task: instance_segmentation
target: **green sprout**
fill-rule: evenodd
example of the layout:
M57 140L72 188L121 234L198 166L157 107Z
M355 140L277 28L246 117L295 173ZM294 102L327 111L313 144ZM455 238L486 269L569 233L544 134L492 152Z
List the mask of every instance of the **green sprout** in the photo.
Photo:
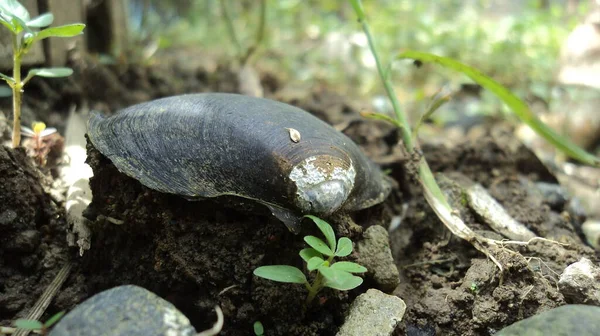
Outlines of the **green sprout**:
M37 320L29 319L17 319L14 323L15 328L4 327L0 327L0 334L13 334L19 329L31 331L41 335L47 335L51 326L55 324L65 314L64 310L50 317L45 323L43 323Z
M71 37L81 34L86 25L79 23L40 29L49 26L54 22L54 15L48 12L35 18L31 19L28 11L18 0L4 0L0 2L0 23L10 31L12 44L13 58L13 77L0 73L0 78L7 82L12 90L13 102L13 132L12 143L13 147L18 147L20 143L21 117L21 105L23 88L28 81L35 76L47 77L51 78L64 77L71 75L73 71L69 68L41 68L31 69L25 78L22 80L21 71L21 65L22 59L30 50L33 44L44 39L51 37Z
M292 266L280 265L262 266L254 270L254 275L267 279L280 282L304 284L308 291L306 306L308 306L322 289L327 287L339 290L350 290L362 285L363 279L352 273L363 273L368 270L359 264L345 261L333 262L335 257L346 257L353 251L352 241L346 237L342 237L336 243L334 231L330 224L317 217L308 215L307 217L312 219L326 238L327 243L321 239L311 235L304 237L304 241L311 247L303 249L298 253L305 262L309 272L317 272L311 284L301 269Z
M472 282L469 287L470 291L474 294L478 294L478 293L480 289L479 284L478 286L477 282Z
M253 325L253 330L255 335L258 336L264 336L264 328L261 322L260 321L256 321Z

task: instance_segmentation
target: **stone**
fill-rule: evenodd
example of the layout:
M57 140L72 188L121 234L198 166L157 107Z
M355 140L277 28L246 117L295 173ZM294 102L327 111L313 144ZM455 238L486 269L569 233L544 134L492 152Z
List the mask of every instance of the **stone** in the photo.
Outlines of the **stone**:
M570 196L566 190L562 186L558 184L543 182L538 182L534 184L536 185L543 198L544 203L548 204L551 208L557 211L562 211L569 200Z
M590 245L597 250L600 250L600 220L587 219L581 226L581 229L589 245Z
M367 276L372 278L376 288L388 293L393 291L398 285L400 281L398 270L393 259L390 247L388 232L383 226L375 225L366 229L363 235L363 240L359 241L357 245L357 250L359 255L357 262L368 269Z
M600 267L596 265L586 258L582 258L581 260L566 267L559 280L558 284L560 292L565 296L567 302L583 304L600 305Z
M573 335L582 336L592 336L597 335L600 328L600 307L584 305L567 305L549 310L520 321L500 330L495 336L520 336L524 335L531 336L543 336L547 335L558 336L569 336Z
M93 296L76 307L61 319L50 332L48 336L73 336L77 335L100 336L140 336L153 335L180 336L195 335L196 331L186 316L185 316L170 303L144 288L132 285L124 285L107 290Z
M346 317L346 320L338 332L336 336L362 336L366 335L377 336L387 336L392 334L397 325L402 319L406 309L406 305L403 300L395 296L386 294L376 289L369 289L367 292L358 296L352 304Z

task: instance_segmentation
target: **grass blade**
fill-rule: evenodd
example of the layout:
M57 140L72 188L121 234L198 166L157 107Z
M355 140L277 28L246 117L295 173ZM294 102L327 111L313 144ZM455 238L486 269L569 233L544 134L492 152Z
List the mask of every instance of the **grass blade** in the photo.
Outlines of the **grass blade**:
M541 136L557 148L569 156L582 162L587 164L596 166L600 165L600 158L597 157L586 151L559 134L544 123L532 112L524 102L502 85L482 73L476 69L450 58L438 56L433 54L415 51L405 51L396 56L399 59L411 59L418 60L422 62L430 62L439 64L447 68L463 73L481 86L495 94L499 98L525 123Z

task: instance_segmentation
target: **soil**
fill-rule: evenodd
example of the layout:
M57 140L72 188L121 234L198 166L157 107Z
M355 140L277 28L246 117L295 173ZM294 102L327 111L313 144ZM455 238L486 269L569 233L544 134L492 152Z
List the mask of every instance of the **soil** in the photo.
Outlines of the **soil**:
M0 184L1 188L0 199L0 240L0 320L2 325L8 325L11 319L24 316L56 275L62 266L70 258L65 243L66 224L63 207L54 200L47 191L50 187L49 180L40 173L22 148L16 150L0 147Z
M351 292L324 290L309 309L301 310L306 293L303 286L270 282L251 275L254 268L269 264L288 264L303 267L297 253L304 245L301 236L318 233L307 222L299 236L293 234L261 207L231 199L188 201L176 196L158 193L119 173L109 161L88 144L88 162L95 171L90 183L95 197L86 215L93 219L92 249L79 258L78 249L67 247L63 189L50 168L39 170L23 150L1 149L0 154L0 302L0 325L8 325L15 319L25 315L65 262L75 263L71 275L43 317L71 308L99 291L122 284L138 284L174 303L200 331L211 326L215 319L212 309L218 303L226 316L222 335L251 335L252 324L260 319L269 335L334 335L354 298L367 290L370 282ZM403 215L401 225L390 233L392 251L401 275L401 285L393 292L407 302L407 312L395 335L490 335L509 324L548 309L568 303L557 288L558 277L566 266L584 256L598 263L600 255L583 243L579 235L580 217L569 215L570 203L550 204L535 191L531 182L557 183L551 172L502 125L479 125L478 136L466 136L456 144L426 140L421 149L433 170L451 191L453 182L468 179L482 184L516 219L540 236L570 244L566 247L539 241L526 247L497 249L493 252L505 268L503 272L468 243L450 235L424 200L404 164L409 161L398 147L398 131L384 123L362 119L359 114L364 103L340 95L326 85L296 90L284 85L277 75L258 69L266 95L304 108L339 128L360 145L367 155L383 166L398 183L393 193L384 204L352 216L361 227L389 223L392 218ZM92 58L72 55L71 63L76 75L66 80L34 79L26 92L24 125L38 119L62 131L70 105L85 105L108 114L133 103L189 92L238 92L237 67L208 61L190 49L160 57L153 65L103 64ZM459 201L455 204L466 224L483 235L498 238L477 215ZM334 230L356 241L361 240L361 231L335 220ZM0 106L7 112L10 101L0 100ZM409 204L402 214L403 203Z

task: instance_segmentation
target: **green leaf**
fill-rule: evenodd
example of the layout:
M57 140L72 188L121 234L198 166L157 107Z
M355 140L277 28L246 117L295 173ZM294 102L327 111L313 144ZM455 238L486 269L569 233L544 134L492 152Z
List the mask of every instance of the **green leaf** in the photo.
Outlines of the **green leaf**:
M8 76L1 73L0 74L0 78L6 81L6 82L11 84L14 83L14 79L13 78Z
M325 260L320 257L312 257L307 263L307 267L309 271L313 271L317 269L325 263Z
M506 104L510 107L514 114L519 117L521 121L525 123L537 133L557 148L565 153L569 156L589 165L600 165L600 158L586 151L559 134L540 120L528 107L523 101L506 88L489 77L483 74L476 69L450 58L442 57L432 54L414 51L406 51L399 54L396 58L403 59L413 59L425 62L430 62L437 63L443 66L460 72L469 77L483 87L492 92Z
M328 247L326 243L321 240L321 239L314 236L309 235L304 237L304 241L310 246L319 252L327 256L333 256L334 254L332 250Z
M287 283L296 283L303 284L307 283L306 277L303 272L299 269L295 267L286 265L273 265L269 266L265 266L259 267L254 270L253 274L259 277L275 281Z
M28 11L19 1L15 0L4 0L0 2L0 11L5 13L16 17L22 21L26 22L30 20L30 15Z
M11 23L14 28L15 28L14 32L18 34L19 33L24 30L27 32L29 32L32 30L26 25L25 21L18 17L13 15L11 18Z
M256 321L253 325L253 330L256 336L263 336L264 334L264 328L261 322L260 321Z
M337 249L335 253L335 256L340 257L344 257L349 255L352 251L353 247L352 242L349 238L345 237L343 237L338 240Z
M17 319L14 324L17 328L29 330L35 330L42 329L43 326L41 322L36 320L21 319Z
M357 276L353 276L340 283L336 283L326 282L325 285L327 287L339 290L350 290L356 288L362 284L363 283L363 279Z
M46 13L26 22L27 27L41 28L46 27L52 24L54 20L54 15L51 13Z
M73 70L69 68L63 67L57 67L55 68L38 68L30 70L27 76L28 77L36 76L52 78L65 77L70 76L73 72Z
M322 254L312 248L305 248L300 251L299 254L304 261L308 263L309 260L314 257L321 257L322 259Z
M441 106L451 100L452 94L448 93L449 94L443 94L440 96L435 96L431 104L427 110L420 118L414 128L413 134L413 138L416 139L420 128L423 123L433 115L433 113L437 111Z
M0 24L4 25L5 27L15 34L18 32L16 32L16 28L12 23L12 16L8 16L5 14L0 12Z
M333 229L330 224L323 220L315 216L309 215L304 216L312 219L324 235L326 239L329 244L330 249L333 251L336 249L335 236Z
M356 263L343 261L342 261L334 263L330 267L330 268L344 271L351 273L363 273L367 272L367 268L363 267L363 266Z
M70 24L66 25L48 28L40 31L35 35L34 40L37 41L50 37L70 37L75 36L81 34L86 25L83 24Z
M387 115L379 113L373 112L361 111L363 112L360 112L361 116L362 116L369 119L386 121L387 122L399 128L400 129L404 128L403 127L401 123L395 119Z
M55 324L58 320L64 316L65 312L66 311L62 311L58 313L57 313L51 317L44 323L44 327L48 328Z
M332 268L324 265L319 268L319 271L327 281L327 283L336 284L342 284L354 275L346 271Z

